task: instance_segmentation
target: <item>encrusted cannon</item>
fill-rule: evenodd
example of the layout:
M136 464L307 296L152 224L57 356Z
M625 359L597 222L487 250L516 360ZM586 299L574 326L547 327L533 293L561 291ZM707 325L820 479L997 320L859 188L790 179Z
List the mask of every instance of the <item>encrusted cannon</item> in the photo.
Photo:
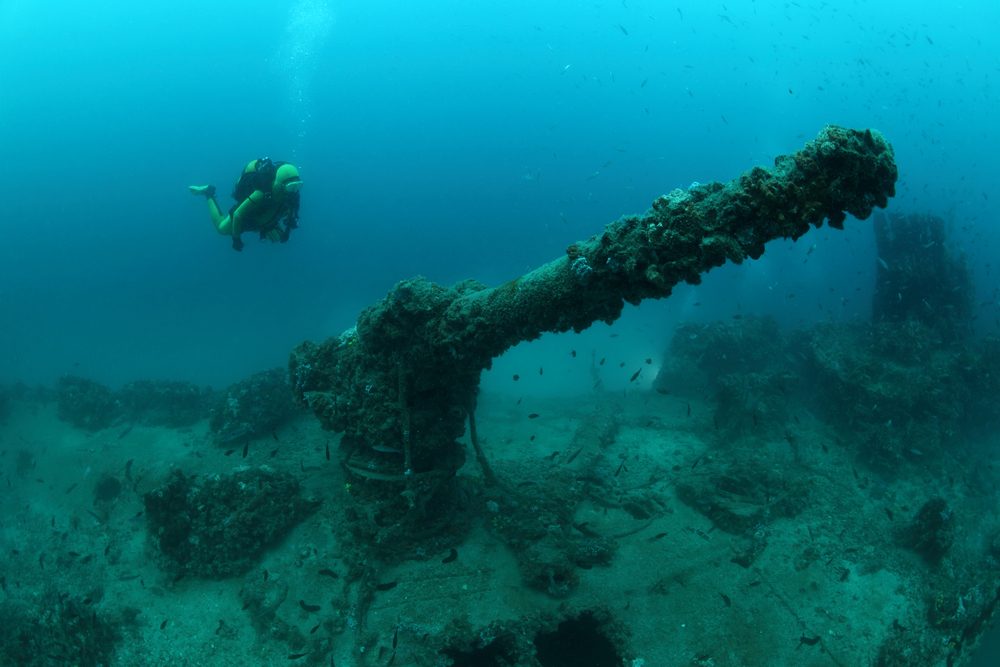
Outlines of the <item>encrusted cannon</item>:
M829 126L797 153L776 158L773 169L754 168L730 182L697 185L656 198L647 214L621 217L591 238L571 244L561 257L495 288L470 280L446 288L419 277L399 282L383 300L363 310L354 328L321 343L303 342L290 356L290 379L296 396L314 412L326 429L343 433L340 456L347 470L401 512L423 507L440 495L466 458L459 440L474 409L481 371L490 367L492 359L519 342L535 339L545 332L581 331L597 321L611 322L620 317L624 304L668 296L681 281L696 284L704 272L724 264L762 256L767 241L788 237L796 239L826 219L832 227L841 228L848 213L863 220L893 197L897 173L892 147L878 132ZM489 482L492 473L479 452Z

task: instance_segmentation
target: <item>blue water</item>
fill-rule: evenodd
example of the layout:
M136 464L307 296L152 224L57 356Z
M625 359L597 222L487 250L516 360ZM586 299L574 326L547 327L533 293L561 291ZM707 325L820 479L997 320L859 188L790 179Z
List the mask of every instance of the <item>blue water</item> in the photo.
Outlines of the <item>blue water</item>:
M879 129L893 142L901 171L895 211L936 213L953 222L953 243L967 253L980 296L979 325L995 331L997 312L990 263L1000 244L991 207L1000 199L998 105L1000 3L992 2L745 2L385 1L193 2L147 3L4 0L0 5L0 199L3 203L0 244L0 379L45 384L67 371L114 385L138 378L167 378L221 385L283 362L296 342L336 334L397 281L419 273L444 284L468 277L498 283L561 254L569 243L591 235L622 214L644 211L656 196L695 181L725 180L798 148L828 123ZM870 223L849 222L846 232L819 229L795 243L775 242L761 261L717 271L700 288L680 288L672 299L631 309L617 326L622 339L659 352L669 338L664 324L744 313L769 313L788 323L867 317L875 261ZM299 164L305 180L300 227L286 246L261 243L249 236L241 254L212 229L203 202L185 191L190 183L215 183L226 196L246 161L265 155Z

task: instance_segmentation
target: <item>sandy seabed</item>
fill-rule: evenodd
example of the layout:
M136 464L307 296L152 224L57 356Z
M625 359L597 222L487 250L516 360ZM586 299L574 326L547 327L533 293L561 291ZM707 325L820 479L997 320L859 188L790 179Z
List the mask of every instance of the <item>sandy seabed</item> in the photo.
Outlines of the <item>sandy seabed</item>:
M379 580L396 584L378 592L363 618L357 617L340 530L352 482L324 448L338 443L308 415L249 445L246 457L215 444L204 422L183 430L121 424L89 434L59 421L53 403L14 401L1 431L3 611L40 604L46 594L77 597L120 629L111 665L449 665L452 659L427 651L463 628L489 648L491 623L548 616L573 619L593 612L612 624L616 659L581 663L549 658L543 665L878 665L888 642L912 642L914 665L923 665L917 647L931 635L966 643L957 664L965 660L995 606L997 567L989 547L1000 524L995 513L997 472L991 459L968 465L959 454L890 478L861 468L825 424L803 409L796 414L795 440L751 433L729 442L719 439L711 405L693 397L638 391L559 399L490 394L481 396L477 419L482 444L498 473L516 489L568 466L597 482L576 508L572 529L611 539L618 545L610 563L579 570L579 581L566 598L556 598L525 585L517 560L489 526L495 508L481 507L454 553L421 553L382 568ZM165 571L145 519L143 497L177 468L187 475L225 474L244 467L265 466L292 474L321 506L266 552L246 575L220 580L178 577ZM956 523L954 544L942 562L932 566L899 539L928 497L945 497ZM736 469L774 475L800 489L795 511L773 511L791 486L776 487L773 497L741 497L738 489L726 495L725 480ZM277 601L274 616L285 633L249 617L242 593L249 586L266 587ZM575 451L593 415L614 413L618 425L613 441ZM758 522L742 534L720 524L711 500L690 500L710 480L719 491L728 515ZM108 475L122 482L122 491L110 502L95 500L95 486ZM626 509L621 499L640 492L654 499L644 517ZM303 650L292 638L324 636L328 651ZM456 659L454 664L497 665L486 651ZM979 587L968 584L961 572L985 567ZM481 475L471 454L460 475ZM38 664L78 664L53 657L38 656ZM527 480L510 479L528 469Z

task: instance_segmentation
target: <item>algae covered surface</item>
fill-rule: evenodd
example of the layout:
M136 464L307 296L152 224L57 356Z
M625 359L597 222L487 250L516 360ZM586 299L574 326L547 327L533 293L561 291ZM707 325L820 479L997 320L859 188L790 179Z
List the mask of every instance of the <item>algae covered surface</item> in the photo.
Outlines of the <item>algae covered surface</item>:
M824 326L782 334L768 320L751 319L685 327L671 336L659 374L625 392L604 390L601 384L632 369L581 354L596 387L573 398L535 396L518 390L483 392L476 411L478 441L498 480L488 485L473 456L460 468L443 517L428 506L424 533L380 514L380 499L343 462L340 443L306 413L233 451L217 441L207 419L183 428L137 424L90 431L61 420L54 396L13 391L3 423L4 535L1 651L19 664L74 664L541 665L963 665L993 614L1000 582L1000 525L994 514L998 473L981 424L998 418L994 405L938 396L939 412L883 420L868 400L877 393L885 410L917 401L926 388L911 380L934 370L919 362L887 361L872 332ZM968 374L953 386L989 387L998 370L994 342L935 348L940 363ZM216 562L210 569L177 563L162 538L177 523L160 520L167 497L192 519L212 517L214 529L191 536L189 556ZM256 502L237 502L249 488ZM243 551L241 538L258 541Z

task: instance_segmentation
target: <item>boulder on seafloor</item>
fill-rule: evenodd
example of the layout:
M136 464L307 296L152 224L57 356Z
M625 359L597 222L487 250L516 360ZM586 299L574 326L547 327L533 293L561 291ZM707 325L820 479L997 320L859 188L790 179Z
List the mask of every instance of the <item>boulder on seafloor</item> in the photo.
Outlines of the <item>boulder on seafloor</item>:
M5 664L35 667L54 665L107 665L112 663L116 647L122 639L122 629L134 623L134 619L126 609L113 618L104 605L94 605L94 598L98 593L91 593L85 597L52 589L21 599L9 595L0 605L0 656Z
M284 369L277 368L257 373L228 387L212 413L210 427L219 444L228 444L258 437L274 430L290 419L301 410L296 404Z
M119 407L111 389L97 382L77 376L66 375L60 378L57 385L57 409L59 418L79 428L94 431L109 427L119 414Z
M273 545L299 521L317 508L320 502L302 498L298 481L289 474L261 468L240 470L230 475L213 475L201 480L175 470L165 484L144 495L147 521L151 536L165 559L166 569L182 574L219 578L241 574L249 569L266 548Z

